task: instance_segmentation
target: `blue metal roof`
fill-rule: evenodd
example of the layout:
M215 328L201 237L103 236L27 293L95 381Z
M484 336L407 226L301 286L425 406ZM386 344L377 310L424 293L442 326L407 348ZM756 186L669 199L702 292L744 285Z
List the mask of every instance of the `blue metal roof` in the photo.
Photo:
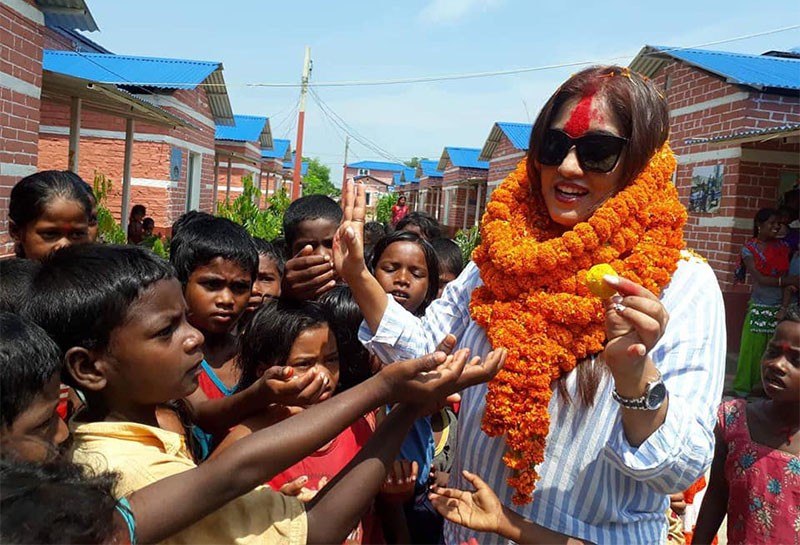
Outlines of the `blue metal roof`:
M283 160L286 156L288 150L290 146L290 140L286 139L273 139L273 148L268 150L265 149L261 151L262 158L275 158Z
M401 178L404 186L407 183L415 183L419 181L416 175L416 168L406 167L401 174Z
M498 122L496 124L502 131L510 141L515 148L521 150L527 150L529 144L530 136L533 124L506 122Z
M293 170L296 157L296 153L292 151L291 157L292 157L291 161L287 161L283 163L283 167L289 170ZM301 176L305 176L308 172L309 164L307 161L302 161L301 166Z
M43 69L49 71L100 82L126 86L151 87L169 89L194 89L216 70L221 68L221 63L217 62L128 56L93 53L80 53L50 50L43 50Z
M215 139L222 140L245 142L258 142L266 128L267 122L267 117L243 115L234 115L234 125L230 126L216 124Z
M754 55L695 49L676 49L664 46L652 46L655 50L713 73L724 78L730 83L750 86L757 88L800 89L800 59L796 59L772 56Z
M419 162L422 175L422 177L435 178L439 178L443 177L443 172L438 170L437 166L439 161L435 160L422 160Z
M398 163L374 161L359 161L361 162L351 163L346 166L349 168L362 169L377 170L381 170L393 172L401 172L404 168L408 168L404 164Z
M488 161L480 161L479 157L481 150L478 148L445 147L442 158L439 163L440 167L444 168L443 160L446 153L453 166L460 168L489 169L489 165Z
M402 179L401 173L394 173L392 176L392 185L397 186L401 186L405 185L405 183Z

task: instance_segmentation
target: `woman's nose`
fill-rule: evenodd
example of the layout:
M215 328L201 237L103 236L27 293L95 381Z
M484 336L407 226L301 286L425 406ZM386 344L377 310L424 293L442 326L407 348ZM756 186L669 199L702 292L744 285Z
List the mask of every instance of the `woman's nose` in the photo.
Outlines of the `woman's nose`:
M578 178L583 176L583 172L578 160L576 148L573 146L562 161L558 168L559 173L566 178Z

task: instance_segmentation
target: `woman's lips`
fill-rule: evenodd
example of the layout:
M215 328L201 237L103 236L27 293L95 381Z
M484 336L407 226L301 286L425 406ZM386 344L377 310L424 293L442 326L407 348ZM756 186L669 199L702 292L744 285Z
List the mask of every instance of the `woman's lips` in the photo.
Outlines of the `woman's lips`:
M588 190L578 185L570 183L559 183L554 186L555 197L559 202L571 203L589 194Z

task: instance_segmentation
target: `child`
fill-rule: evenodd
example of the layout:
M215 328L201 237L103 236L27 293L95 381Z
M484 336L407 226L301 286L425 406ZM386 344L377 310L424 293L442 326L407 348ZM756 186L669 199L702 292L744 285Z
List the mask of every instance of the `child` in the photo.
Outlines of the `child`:
M240 387L247 388L259 378L267 368L274 366L288 366L300 375L315 367L325 378L326 389L318 399L319 403L332 396L339 383L339 353L335 337L329 323L330 319L322 306L311 302L296 302L285 301L263 308L256 313L241 340L241 351L239 361L242 371ZM374 414L360 418L318 451L272 478L268 483L275 491L280 491L283 486L297 479L303 479L303 489L312 497L350 461L367 442L375 427ZM372 507L363 517L348 539L358 543L379 543L384 541ZM286 407L283 412L286 418L303 409Z
M442 237L441 227L438 221L432 216L424 212L415 211L410 213L397 223L395 227L396 231L407 231L415 233L427 240L431 240Z
M438 258L440 268L439 273L439 290L436 298L441 297L445 287L448 283L456 279L464 268L463 258L461 250L455 242L450 239L442 238L437 238L429 241L434 249Z
M253 239L258 255L258 272L251 289L251 294L246 311L250 317L265 301L278 299L281 294L281 280L283 275L284 265L283 259L275 246L266 240L255 237Z
M143 221L146 215L146 206L139 204L133 206L130 213L128 229L127 235L129 244L140 244L144 239Z
M98 203L92 187L93 186L82 180L82 185L88 196L91 207L88 223L89 242L96 242L98 235L99 226L98 219Z
M382 223L375 221L368 221L364 227L364 252L367 257L371 256L372 250L377 242L382 238L388 234L386 226Z
M202 335L186 322L181 288L170 265L140 247L88 245L63 249L46 262L36 278L28 312L58 344L65 361L69 380L86 394L87 408L74 418L72 459L100 471L113 470L121 475L115 494L121 498L160 479L196 469L199 478L203 468L221 468L222 455L196 468L185 447L184 434L159 428L155 408L171 399L181 398L195 390L200 367ZM504 351L495 352L481 365L466 366L466 352L460 351L448 358L442 354L391 365L365 383L271 428L259 436L270 448L254 449L249 437L232 446L225 454L235 449L255 465L247 468L225 466L224 481L187 500L182 487L165 488L161 494L174 494L167 505L179 510L193 503L205 503L205 518L176 535L168 542L262 543L281 540L292 543L325 543L341 541L379 488L387 467L419 408L402 405L392 413L363 450L305 509L298 501L259 488L235 500L230 491L255 475L260 479L269 478L320 448L363 414L380 404L438 397L490 378L503 363ZM225 506L215 511L207 507L227 495ZM148 520L158 519L157 512L149 511Z
M69 171L42 171L23 178L11 190L8 213L9 219L9 232L15 244L15 254L19 257L40 261L56 249L72 244L89 242L89 221L92 205L84 187L86 183L75 174Z
M149 217L145 217L142 221L143 240L153 236L153 232L155 226L153 218Z
M798 494L800 490L800 321L785 319L779 323L761 361L762 384L768 399L752 400L736 399L722 403L718 411L715 453L708 486L700 511L692 542L696 544L709 544L714 537L723 519L727 515L727 538L729 544L771 544L796 542L800 525Z
M332 199L323 195L309 195L296 200L289 206L284 215L283 224L287 260L283 280L282 296L294 299L310 300L333 288L336 283L332 257L332 249L333 239L342 217L341 209Z
M380 240L374 248L371 263L371 269L377 281L386 293L407 310L421 316L429 304L435 299L438 292L439 267L436 255L431 245L417 234L405 231L397 231ZM427 499L427 484L436 448L430 415L417 420L401 448L400 458L417 462L419 469L414 499L405 505L412 541L420 543L437 543L441 535L442 520L431 507Z
M439 285L439 268L437 256L430 243L415 233L403 231L398 231L383 238L376 244L370 265L375 278L387 294L391 294L395 300L408 311L421 316L427 307L437 296Z

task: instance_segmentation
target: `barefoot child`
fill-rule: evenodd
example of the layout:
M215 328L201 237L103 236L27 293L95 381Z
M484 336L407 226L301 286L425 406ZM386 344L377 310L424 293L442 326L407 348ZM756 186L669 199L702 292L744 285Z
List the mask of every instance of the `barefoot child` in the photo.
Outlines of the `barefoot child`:
M797 542L800 521L798 494L800 487L800 323L795 319L785 319L778 324L761 361L761 377L764 390L769 399L748 400L736 399L722 403L718 412L715 453L709 483L700 511L692 540L692 544L708 544L715 536L723 519L727 515L727 538L729 544L772 544Z
M201 359L202 334L186 322L182 291L170 265L142 248L86 245L63 249L46 262L36 278L28 313L60 345L70 382L86 393L87 407L73 419L71 460L84 463L99 471L115 470L121 475L115 494L121 498L167 477L207 467L222 469L229 484L253 478L252 471L228 466L221 468L222 456L197 467L186 449L186 434L160 428L155 409L166 402L187 396L196 388ZM172 498L174 509L193 502L217 501L219 495L229 495L223 507L205 511L204 518L170 538L169 543L203 542L236 543L274 542L325 543L342 541L379 488L402 437L420 409L403 406L396 410L349 466L304 508L298 501L259 487L235 500L226 489L232 485L209 487L205 493L194 492L193 500ZM483 366L471 365L462 373L467 354L461 352L445 359L443 354L388 367L371 380L329 401L319 411L312 408L272 428L262 436L271 446L256 452L248 438L230 447L262 466L256 477L268 479L321 447L366 412L383 403L438 397L476 381L489 379L505 355L497 352ZM419 378L423 369L436 371ZM157 511L145 517L158 519ZM173 487L175 495L186 489Z

